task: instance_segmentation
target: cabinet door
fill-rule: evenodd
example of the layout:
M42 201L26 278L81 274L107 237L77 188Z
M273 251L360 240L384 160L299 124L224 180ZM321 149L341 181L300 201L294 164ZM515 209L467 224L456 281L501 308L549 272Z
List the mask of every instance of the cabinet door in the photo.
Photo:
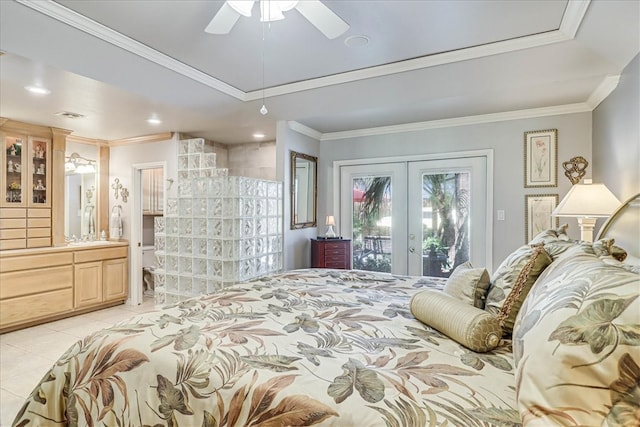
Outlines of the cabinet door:
M92 262L77 264L74 267L74 307L77 308L101 303L103 299L102 284L103 277L102 264L101 260L96 262Z
M153 210L153 203L152 199L153 189L153 170L149 169L142 169L142 206L143 214L151 214Z
M162 215L164 210L164 173L163 168L154 169L154 195L155 213Z
M128 292L128 266L127 259L115 259L111 260L103 261L103 300L106 301L126 299Z
M2 152L0 157L2 170L0 174L1 179L0 184L0 206L7 207L26 207L28 194L26 193L27 183L27 176L29 169L27 160L28 158L28 145L26 136L17 134L2 134Z
M29 142L28 160L29 162L29 172L28 176L29 180L28 187L30 190L28 201L28 207L51 208L51 151L52 145L50 139L30 137Z

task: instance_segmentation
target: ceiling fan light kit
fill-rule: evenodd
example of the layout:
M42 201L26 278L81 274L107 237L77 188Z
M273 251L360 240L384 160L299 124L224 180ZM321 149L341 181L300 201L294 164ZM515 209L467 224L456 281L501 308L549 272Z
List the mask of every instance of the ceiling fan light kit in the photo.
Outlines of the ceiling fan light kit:
M328 38L333 39L343 34L349 29L349 25L319 0L306 0L302 1L288 0L227 0L206 27L204 32L215 34L228 34L236 23L240 16L250 17L255 1L259 1L262 22L270 22L285 19L283 13L295 8L305 18Z

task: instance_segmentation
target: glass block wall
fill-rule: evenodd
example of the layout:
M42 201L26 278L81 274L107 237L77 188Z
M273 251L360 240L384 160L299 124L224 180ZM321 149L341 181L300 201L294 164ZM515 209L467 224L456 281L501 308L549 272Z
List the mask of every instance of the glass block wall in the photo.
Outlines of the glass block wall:
M178 159L178 198L168 198L164 217L155 217L155 250L157 267L154 273L156 304L173 303L187 298L217 291L227 286L275 272L281 271L283 263L283 210L283 183L236 176L227 176L227 169L215 168L215 155L202 139L180 140Z

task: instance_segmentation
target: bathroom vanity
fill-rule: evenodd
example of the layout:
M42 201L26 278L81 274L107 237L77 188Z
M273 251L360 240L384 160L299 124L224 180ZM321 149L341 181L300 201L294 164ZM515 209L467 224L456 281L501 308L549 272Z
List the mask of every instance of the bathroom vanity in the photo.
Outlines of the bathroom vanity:
M128 242L95 241L64 246L22 250L6 250L0 252L0 333L6 332L66 317L100 309L124 303L128 293Z

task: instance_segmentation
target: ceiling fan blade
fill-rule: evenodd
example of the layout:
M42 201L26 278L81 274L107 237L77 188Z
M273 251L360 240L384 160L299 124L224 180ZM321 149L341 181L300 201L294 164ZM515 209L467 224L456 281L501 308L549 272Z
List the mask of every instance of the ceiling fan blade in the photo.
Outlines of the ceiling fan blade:
M349 25L320 1L318 0L302 0L295 7L303 16L329 39L333 39L340 36L349 29Z
M204 31L213 34L228 34L241 15L235 10L226 2L225 2L207 26Z

